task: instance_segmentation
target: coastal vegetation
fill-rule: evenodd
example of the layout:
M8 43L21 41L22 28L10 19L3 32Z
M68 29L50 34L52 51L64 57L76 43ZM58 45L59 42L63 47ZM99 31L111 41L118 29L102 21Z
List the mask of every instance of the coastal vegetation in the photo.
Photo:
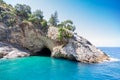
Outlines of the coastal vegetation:
M52 13L49 19L45 19L44 16L43 11L42 11L39 9L35 10L37 11L32 12L30 6L25 4L17 4L14 6L7 4L2 0L0 0L0 47L0 58L13 58L31 56L35 55L36 56L41 55L41 50L46 55L48 53L50 57L63 58L70 59L68 60L73 60L81 62L93 63L100 62L104 60L109 60L109 56L108 56L93 45L87 40L85 39L81 36L77 35L77 33L74 33L75 29L76 29L73 23L74 22L70 20L60 21L58 18L58 14L56 10L53 14ZM47 51L48 49L48 52L44 52L45 51Z
M13 27L15 25L19 24L24 21L31 22L31 23L39 26L40 25L45 28L46 27L58 27L59 29L59 33L58 38L61 40L63 38L63 34L64 34L64 38L65 37L68 38L72 36L70 35L69 35L67 30L75 31L75 26L74 26L72 21L71 20L67 20L60 22L59 23L58 14L56 10L52 15L51 13L51 16L48 21L45 18L44 20L44 16L43 11L42 11L39 9L37 9L37 10L33 12L31 11L31 7L29 5L23 4L17 4L13 7L12 5L8 4L7 4L2 0L0 0L0 21L7 25L9 27Z

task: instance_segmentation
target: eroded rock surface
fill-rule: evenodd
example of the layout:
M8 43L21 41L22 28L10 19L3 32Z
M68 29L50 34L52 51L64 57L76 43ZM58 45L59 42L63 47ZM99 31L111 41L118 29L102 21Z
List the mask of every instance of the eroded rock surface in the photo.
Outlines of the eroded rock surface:
M100 50L91 44L90 42L83 38L79 36L74 36L74 38L69 40L68 44L67 44L64 46L59 46L55 47L53 51L54 51L52 55L55 57L61 57L61 56L65 58L67 58L71 60L76 60L81 62L85 62L86 64L86 62L90 63L101 62L104 60L109 60L109 57L104 53Z
M62 58L71 59L69 60L74 60L82 62L86 62L90 63L99 62L106 60L109 60L109 57L103 52L90 43L89 41L80 36L79 36L68 30L69 33L73 35L71 38L65 38L65 36L61 42L58 38L58 28L54 27L48 27L46 31L44 31L39 27L41 26L36 26L29 22L27 23L24 22L19 25L17 25L11 28L5 28L5 27L2 23L0 26L0 33L2 36L1 38L0 36L0 41L5 41L12 44L16 44L20 46L22 46L23 49L27 49L29 51L27 52L26 52L19 50L11 45L6 44L4 43L0 43L0 57L9 58L22 57L31 55L39 51L44 47L46 47L50 50L52 54L50 55L53 57ZM6 33L7 31L7 35ZM6 45L3 45L4 44Z
M19 47L16 47L8 43L0 42L0 58L14 58L21 57L25 57L30 55L30 52L26 50Z

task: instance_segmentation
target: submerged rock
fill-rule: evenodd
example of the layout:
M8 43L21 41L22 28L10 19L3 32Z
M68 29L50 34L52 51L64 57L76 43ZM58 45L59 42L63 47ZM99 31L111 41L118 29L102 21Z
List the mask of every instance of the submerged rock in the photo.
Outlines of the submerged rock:
M1 41L5 41L14 44L18 44L16 45L22 46L23 49L27 49L30 52L27 52L26 52L16 49L18 48L13 48L12 45L8 45L8 43L5 47L3 46L0 47L0 57L9 58L23 57L26 56L33 55L37 52L41 50L45 47L49 49L51 52L51 56L54 57L60 58L64 58L72 60L74 60L87 63L85 62L91 63L100 62L104 60L109 60L109 57L103 52L90 43L89 41L80 36L79 36L68 30L66 31L73 37L69 38L63 37L62 41L60 41L58 37L59 33L58 28L54 27L47 27L47 29L48 30L44 31L40 28L42 26L36 26L29 22L24 22L19 25L17 25L11 28L3 29L1 30L4 30L0 32L0 34L7 34L3 36L5 37L1 37L0 39ZM4 33L6 32L9 32L9 34ZM3 28L3 25L0 25L0 27L2 26ZM1 42L0 44L3 45ZM4 31L5 30L7 31Z

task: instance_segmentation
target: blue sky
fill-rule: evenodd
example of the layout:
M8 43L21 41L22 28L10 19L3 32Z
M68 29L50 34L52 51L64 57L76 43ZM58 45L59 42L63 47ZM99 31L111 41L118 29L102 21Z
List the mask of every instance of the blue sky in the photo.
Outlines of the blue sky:
M44 13L44 18L48 20L51 14L55 12L56 11L58 12L58 16L60 21L66 20L67 19L71 19L74 23L76 27L76 32L80 35L87 39L92 43L97 46L120 46L120 1L118 0L3 0L6 2L13 5L18 4L16 3L26 4L32 7L32 11L35 11L37 9L41 9Z

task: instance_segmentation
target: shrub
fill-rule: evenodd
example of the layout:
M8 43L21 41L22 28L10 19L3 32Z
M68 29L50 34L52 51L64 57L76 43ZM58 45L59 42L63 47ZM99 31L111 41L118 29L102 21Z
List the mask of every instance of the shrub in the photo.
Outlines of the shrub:
M41 27L46 27L47 25L47 21L46 20L42 20L41 25L43 26Z
M74 25L73 27L73 22L70 20L66 20L64 21L59 24L58 23L58 27L62 27L67 29L73 31L76 29Z
M31 10L30 6L23 4L24 5L20 4L16 4L15 6L16 14L21 17L22 20L27 19L28 19L28 15L31 14Z
M72 37L74 35L67 30L68 29L62 28L60 27L58 31L59 31L58 38L60 41L63 41L64 38L67 39Z
M39 19L34 16L35 15L29 14L28 22L29 21L33 23L40 23L40 21L38 20Z
M16 15L14 13L7 11L3 11L1 14L1 18L0 16L1 19L0 20L6 24L8 26L14 26L12 25L16 23L15 18Z
M43 17L43 12L40 10L35 10L37 11L33 12L34 17L41 21L42 21L44 16Z

